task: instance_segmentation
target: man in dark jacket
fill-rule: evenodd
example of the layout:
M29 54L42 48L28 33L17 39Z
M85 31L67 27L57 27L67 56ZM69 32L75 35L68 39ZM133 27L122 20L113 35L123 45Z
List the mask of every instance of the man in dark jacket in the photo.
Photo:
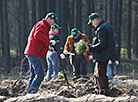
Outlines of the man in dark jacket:
M92 24L95 28L94 35L92 43L92 46L90 47L89 48L90 51L93 52L93 56L96 61L94 75L95 92L95 93L100 94L108 95L109 94L108 83L108 77L106 76L107 66L109 59L114 55L115 51L115 47L114 36L113 31L110 25L106 22L101 19L100 18L98 14L96 13L91 13L93 14L89 15L89 20L88 24L92 23Z
M40 85L43 80L44 76L44 64L43 60L48 50L49 42L49 34L50 26L54 24L56 22L57 18L55 14L53 13L48 13L45 18L46 19L43 19L37 23L36 23L32 29L28 38L28 42L24 53L28 60L30 68L30 77L27 90L27 93L36 93Z

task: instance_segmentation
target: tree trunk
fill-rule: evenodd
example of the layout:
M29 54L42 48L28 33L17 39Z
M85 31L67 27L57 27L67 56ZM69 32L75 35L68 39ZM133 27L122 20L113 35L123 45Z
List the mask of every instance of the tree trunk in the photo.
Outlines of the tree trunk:
M48 6L47 4L48 7L47 8L48 12L56 12L55 8L56 4L55 5L56 1L57 0L47 0L48 4L47 2ZM64 10L64 9L63 8L63 10Z
M90 8L91 12L95 12L94 0L90 0Z
M21 63L24 57L24 52L27 40L27 35L28 33L26 31L30 32L28 31L29 29L28 30L29 26L28 21L29 23L28 19L28 15L25 14L27 14L27 10L25 9L27 9L26 5L27 1L25 0L20 0L19 4L20 6L19 10L20 8L20 12L19 16L20 14L19 25L19 39L20 53L20 61ZM28 68L25 66L23 65L27 65L27 64L26 60L23 64L22 69L19 71L24 72L19 74L24 74L22 73L27 72Z
M45 17L47 13L47 0L43 0L43 13Z
M35 0L31 0L31 5L32 17L32 27L36 22L36 15L35 4Z
M120 55L118 55L120 60L120 56L121 46L121 35L122 31L121 33L122 23L122 10L123 0L118 0L120 1L119 4L119 8L118 21L118 27L117 40L119 47L118 51L119 50L118 54Z
M99 5L99 7L100 5L99 10L101 17L102 18L104 19L104 0L100 0Z
M91 13L91 11L94 11L92 10L91 10L90 5L92 5L90 1L92 0L86 0L86 21L84 22L86 22L85 26L86 24L85 29L86 34L91 42L92 38L92 28L91 24L89 25L87 25L87 24L89 20L89 18L88 18Z
M70 5L70 9L69 13L70 11L69 15L70 14L69 18L69 22L70 28L71 30L74 26L74 4L75 6L74 0L72 0L69 5Z
M107 0L107 22L112 25L112 0Z
M105 0L105 21L107 21L107 0Z
M2 6L2 60L3 66L5 70L5 72L7 75L10 71L10 52L9 41L8 26L8 22L7 7L7 0L2 0L2 4L1 2Z
M56 5L57 3L56 8L56 13L58 21L59 25L60 24L61 18L61 0L56 0Z
M138 41L138 33L137 35L138 29L137 30L138 26L138 15L137 17L138 13L138 6L136 4L135 7L135 14L134 27L134 46L133 44L134 48L133 50L134 50L135 57L138 58L138 45L137 47Z
M82 5L82 1L80 0L76 0L74 1L75 3L75 10L74 14L75 22L74 23L76 24L74 24L77 29L82 30L82 18L81 20L82 16L82 13L81 15L82 10L81 5Z
M127 49L128 59L131 59L131 19L132 11L131 13L132 6L131 5L132 1L130 0L128 0L128 44Z
M61 44L61 46L63 46L65 41L68 34L68 14L69 10L68 5L68 3L69 5L68 0L61 0L61 15L62 13L61 17L61 21L62 29L60 33L60 41L63 41L59 44Z
M19 31L20 43L20 59L22 60L24 57L25 41L25 0L20 0L20 21L19 25L20 23L19 27Z
M1 23L2 19L1 14L2 13L1 10L2 6L2 2L1 1L3 0L0 0L0 61L1 63L1 59L2 55L1 57L2 45L1 46L2 42L2 38L1 33L2 35L1 27Z
M112 26L115 33L117 33L117 24L118 26L117 21L117 19L118 15L117 17L118 11L118 0L112 0Z
M42 20L40 19L44 18L45 14L44 16L44 1L43 0L39 0L38 3L38 8L37 6L38 10L38 20Z

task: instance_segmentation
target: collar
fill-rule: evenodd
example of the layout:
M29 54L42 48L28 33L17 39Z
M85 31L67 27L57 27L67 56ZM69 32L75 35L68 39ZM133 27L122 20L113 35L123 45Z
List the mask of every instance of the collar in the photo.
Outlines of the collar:
M48 24L48 20L47 22L43 17L42 22L44 22L44 24L49 26L50 27L51 27L49 23Z
M98 27L104 23L106 21L101 20L97 25L98 26L96 26L94 31L96 31Z

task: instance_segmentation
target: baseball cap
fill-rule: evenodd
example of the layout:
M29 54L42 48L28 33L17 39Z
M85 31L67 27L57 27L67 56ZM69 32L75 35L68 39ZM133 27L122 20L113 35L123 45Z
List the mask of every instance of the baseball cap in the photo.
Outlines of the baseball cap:
M96 19L94 18L99 18L99 15L97 13L93 13L89 15L89 20L88 24L90 24L92 20Z
M77 36L78 32L78 29L77 28L73 28L71 31L71 35L73 38Z
M49 17L55 21L56 24L57 22L57 17L55 13L51 12L47 14L47 19Z
M61 27L59 27L59 25L55 23L55 24L51 26L51 29L56 29L54 28L61 29Z

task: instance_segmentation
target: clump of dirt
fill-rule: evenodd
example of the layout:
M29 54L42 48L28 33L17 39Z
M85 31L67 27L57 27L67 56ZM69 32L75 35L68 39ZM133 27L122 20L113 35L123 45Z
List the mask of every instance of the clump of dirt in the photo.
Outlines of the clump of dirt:
M29 82L25 79L23 78L19 78L15 80L11 79L3 80L0 85L0 95L3 96L14 97L22 95L25 95L27 93L26 90L27 82Z

